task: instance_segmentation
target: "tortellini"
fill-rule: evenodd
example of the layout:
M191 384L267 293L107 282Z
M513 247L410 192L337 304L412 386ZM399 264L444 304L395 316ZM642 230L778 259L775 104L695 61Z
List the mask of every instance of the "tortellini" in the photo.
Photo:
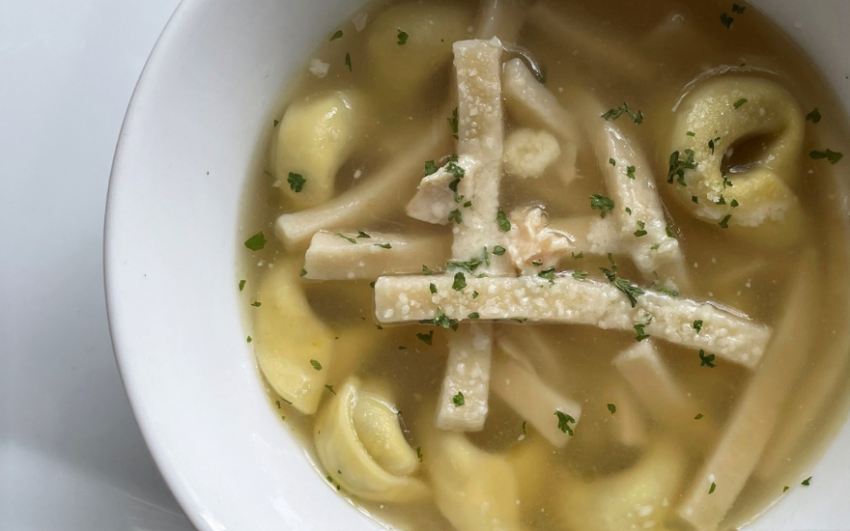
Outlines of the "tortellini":
M441 431L433 434L426 445L430 452L427 461L433 486L436 505L457 531L520 531L524 529L520 522L517 481L512 465L506 457L488 453L476 447L462 433Z
M400 97L413 102L426 87L427 82L442 66L450 64L453 42L467 38L467 30L472 21L472 13L460 4L406 3L386 9L371 23L367 46L369 57L370 79L381 94L383 103L399 103Z
M404 438L398 419L398 414L387 391L379 387L362 385L359 379L351 377L323 407L316 420L314 434L317 453L322 464L332 478L346 491L367 500L387 502L409 502L426 498L429 493L428 487L419 479L411 476L418 470L419 462L417 455Z
M672 496L679 491L685 460L681 447L663 440L657 443L632 468L610 476L603 476L589 483L578 480L565 487L561 505L561 515L571 529L586 531L621 531L633 529L664 529L664 521L677 500Z
M362 97L351 91L332 91L312 96L291 105L286 111L279 125L277 141L274 151L276 176L281 183L280 188L290 206L298 210L322 204L334 196L336 175L356 147L367 111Z
M333 331L314 314L303 292L299 279L300 265L293 260L277 262L275 268L267 272L256 297L263 304L255 309L255 351L259 366L275 392L288 401L303 414L315 413L326 382L328 370L316 370L311 364L311 360L326 368L330 363L334 339Z
M774 82L758 78L716 78L704 83L686 97L679 111L670 139L668 181L678 199L699 219L733 229L736 233L757 238L774 238L779 231L783 240L794 241L799 231L802 212L793 188L798 179L798 168L804 134L803 114L790 93ZM761 136L768 140L757 158L735 172L724 175L721 164L729 149L744 141Z

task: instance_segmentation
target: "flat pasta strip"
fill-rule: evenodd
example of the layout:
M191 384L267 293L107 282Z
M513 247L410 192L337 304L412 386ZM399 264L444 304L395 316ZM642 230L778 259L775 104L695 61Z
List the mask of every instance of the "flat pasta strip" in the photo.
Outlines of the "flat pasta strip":
M494 362L491 384L492 390L523 418L527 420L545 439L555 447L562 448L569 442L573 435L573 430L580 419L582 409L578 403L562 395L542 381L538 376L511 360ZM566 415L571 421L561 421L556 412Z
M452 248L452 259L463 262L481 255L483 249L505 244L506 239L497 224L499 189L503 148L503 122L501 96L501 43L495 38L489 41L479 40L462 41L454 43L455 65L458 89L458 113L459 165L465 172L455 191L466 200L458 211ZM459 327L448 339L449 355L436 416L436 425L441 428L465 431L482 430L488 412L489 376L492 348L492 326L485 324ZM493 255L484 267L491 274L505 274L511 270L507 257ZM454 279L450 276L434 277L450 284Z
M816 307L818 288L816 252L809 251L804 254L796 268L797 274L786 301L784 314L778 322L775 334L761 364L735 408L718 443L687 490L677 511L679 516L697 529L715 530L735 501L754 470L768 441L785 412L781 408L787 397L788 393L804 367L815 329L817 314L811 310ZM713 483L717 486L710 494L710 487Z
M448 336L449 355L436 414L436 425L439 429L462 431L480 431L483 427L488 411L488 405L492 348L492 323L467 324Z
M376 283L376 318L383 323L429 320L439 317L438 310L445 318L460 321L479 319L497 320L502 319L527 320L535 322L594 325L604 329L633 330L636 324L645 325L644 332L653 337L695 349L703 349L726 360L752 368L758 365L771 334L771 328L753 322L749 319L707 303L672 297L663 293L648 290L637 296L634 308L625 294L612 284L589 279L580 280L569 276L559 276L549 280L539 277L473 277L471 273L465 277L466 287L460 291L452 290L453 278L437 276L380 277ZM698 332L694 327L695 321L703 321ZM436 293L430 292L433 283Z
M305 256L304 277L309 279L328 280L343 280L364 279L373 280L383 275L396 275L421 273L424 265L432 271L441 271L450 255L450 240L443 235L417 236L383 233L371 231L357 233L349 232L339 233L319 232L314 235Z
M646 339L621 352L612 362L643 405L657 421L667 424L676 424L687 421L692 421L695 415L699 412L697 406L675 379L659 355L657 347L652 340ZM696 426L690 428L696 430Z

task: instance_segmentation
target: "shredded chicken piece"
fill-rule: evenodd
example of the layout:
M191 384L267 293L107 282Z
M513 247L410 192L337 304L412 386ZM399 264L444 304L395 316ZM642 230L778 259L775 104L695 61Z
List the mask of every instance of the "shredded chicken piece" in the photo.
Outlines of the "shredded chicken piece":
M576 249L572 240L566 233L549 227L547 217L544 211L540 208L535 207L513 211L510 216L511 226L509 245L507 251L516 267L525 274L535 274L538 268L546 269L557 264L563 254Z

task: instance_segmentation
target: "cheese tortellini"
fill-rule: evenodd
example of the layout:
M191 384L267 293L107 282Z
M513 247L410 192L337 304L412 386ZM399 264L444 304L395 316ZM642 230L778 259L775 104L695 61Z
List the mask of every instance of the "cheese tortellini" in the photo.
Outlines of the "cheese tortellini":
M717 78L704 83L686 97L682 103L670 137L668 180L678 199L699 219L733 229L736 233L758 239L775 239L779 232L784 241L794 241L799 231L802 212L793 188L798 180L798 169L804 134L804 119L801 111L791 94L775 82L757 78ZM729 150L742 142L757 137L767 138L757 158L724 175L722 163Z
M274 391L302 413L311 414L315 412L326 382L327 370L317 371L311 364L311 360L326 368L331 362L334 339L333 331L318 318L312 310L300 284L299 278L300 266L295 260L280 260L267 275L260 286L257 297L263 304L255 309L255 351L259 366Z
M427 445L430 452L427 460L434 489L435 502L442 514L450 521L457 531L520 531L524 529L520 522L517 481L513 468L507 457L491 454L474 446L463 433L440 431L433 434Z
M650 529L662 530L671 506L676 504L675 494L679 492L685 461L681 448L672 443L662 440L656 444L631 468L615 475L601 477L590 483L585 483L578 479L566 487L561 505L561 514L570 529L585 531L621 531L633 529Z
M398 418L398 413L387 390L377 385L364 385L355 377L351 377L323 407L316 420L314 434L317 453L324 468L341 487L352 494L367 500L389 502L409 502L428 497L428 487L419 479L412 476L419 468L419 458L404 438Z
M280 188L287 202L293 209L300 210L321 204L334 197L336 176L341 166L346 162L356 146L362 132L366 105L362 97L352 91L331 91L313 96L292 104L286 111L280 123L275 150L275 175L281 183Z
M448 65L452 56L452 44L467 37L467 29L472 21L472 13L459 4L406 3L391 7L381 13L371 24L367 45L370 76L376 90L380 92L383 103L397 103L401 100L416 101L416 96L426 89L429 78L435 75L439 68Z

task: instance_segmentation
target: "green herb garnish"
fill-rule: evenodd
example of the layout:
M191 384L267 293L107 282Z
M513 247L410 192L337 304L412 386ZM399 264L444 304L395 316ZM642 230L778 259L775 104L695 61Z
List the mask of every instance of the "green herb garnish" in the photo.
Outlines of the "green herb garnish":
M260 307L262 302L256 301L252 303L251 306L256 307Z
M710 368L714 368L716 366L714 362L715 358L716 358L715 354L706 354L704 350L700 349L699 354L701 365L699 366L706 366Z
M317 371L318 371L322 370L322 366L319 361L315 360L316 359L311 359L310 362L311 366Z
M329 41L333 41L338 39L342 37L343 36L343 32L342 30L338 30L330 37Z
M391 249L392 247L390 243L386 243L384 244L373 244L376 246L385 249Z
M613 108L600 116L607 121L616 120L624 114L626 114L631 117L636 125L640 125L643 120L643 113L639 110L635 114L626 102L621 107Z
M455 209L449 213L448 220L450 223L453 222L460 224L462 223L462 215L459 209Z
M468 318L472 320L477 320L480 318L480 314L477 312L473 312L469 314L468 313Z
M499 207L497 213L496 222L501 232L509 232L511 229L511 225L505 213L501 207Z
M826 151L810 151L810 157L815 160L823 159L827 159L832 165L836 164L843 158L843 154L839 152L835 152L829 149L824 150Z
M734 109L738 109L749 101L746 98L742 98L738 100L733 104Z
M253 251L258 251L263 249L267 241L262 231L252 236L243 243L249 249Z
M615 205L613 200L603 195L599 194L594 194L590 196L590 201L591 209L596 210L600 210L600 214L601 218L605 218L608 211L612 211Z
M727 229L728 227L728 222L731 218L732 216L731 214L727 214L718 224L721 228Z
M438 167L436 165L434 160L430 160L425 162L424 167L424 175L427 176L431 175L437 172L438 171Z
M453 137L458 140L458 109L459 108L455 107L452 113L452 117L447 119L451 129L453 133Z
M402 45L406 44L407 40L408 40L409 36L407 33L400 29L398 29L397 36L397 43L398 45Z
M243 289L246 283L246 280L240 280L239 285L239 290L240 292L244 290Z
M334 395L336 395L337 394L333 388L333 386L331 385L324 385L324 386L328 391Z
M334 236L344 239L350 243L352 244L356 244L357 243L355 239L351 237L345 236L344 234L340 233L335 233Z
M567 433L571 436L575 435L574 434L573 428L569 426L569 423L576 423L575 419L569 415L562 412L556 410L554 414L558 419L558 428L562 433Z
M806 121L810 121L814 124L816 124L820 122L822 117L820 113L819 112L818 108L815 108L814 110L809 113L806 117Z
M458 392L457 394L453 396L452 400L453 404L457 407L460 407L465 405L465 400L464 396L462 392Z
M607 408L611 414L615 414L616 412L616 405L614 404L609 404L611 403L607 404Z
M504 255L506 251L504 247L498 245L493 248L493 254L499 256L500 256Z
M694 159L694 152L691 148L684 151L685 159L682 159L679 151L674 151L671 155L669 160L668 179L668 183L673 183L675 177L678 176L676 180L681 186L688 186L684 180L685 170L696 169L697 165Z
M452 285L452 289L456 291L462 291L467 285L463 272L457 272L454 277L454 280Z
M419 339L428 345L432 345L433 338L434 334L434 330L430 330L427 334L423 333L417 333L416 335L418 339Z
M579 272L577 271L572 273L572 277L575 279L582 280L586 279L588 275L586 272Z
M435 284L431 283L429 285L430 292L433 294L436 294L437 292L437 288Z
M352 64L351 60L350 53L346 53L345 60L345 64L349 71L352 71Z

